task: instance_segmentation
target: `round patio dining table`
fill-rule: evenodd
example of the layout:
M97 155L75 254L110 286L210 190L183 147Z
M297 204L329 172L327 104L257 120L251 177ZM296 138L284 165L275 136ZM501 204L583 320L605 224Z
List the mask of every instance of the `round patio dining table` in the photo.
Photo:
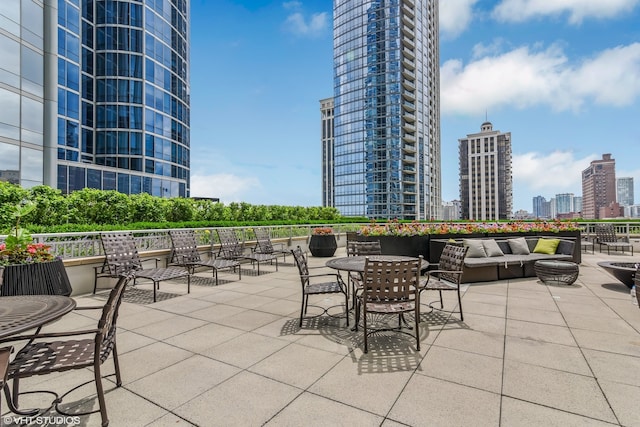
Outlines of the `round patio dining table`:
M364 272L365 259L368 258L371 260L398 261L410 261L418 259L415 257L396 255L369 255L367 256L355 256L334 258L327 261L325 265L330 268L343 271L356 272Z
M38 328L61 317L74 309L77 303L70 297L58 295L22 295L20 296L10 296L0 297L0 339L9 337L16 334L32 329Z

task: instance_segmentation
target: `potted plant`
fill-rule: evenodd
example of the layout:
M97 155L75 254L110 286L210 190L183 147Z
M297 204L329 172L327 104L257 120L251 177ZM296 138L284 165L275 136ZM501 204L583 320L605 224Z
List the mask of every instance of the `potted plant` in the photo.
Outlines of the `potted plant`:
M309 249L312 255L316 257L329 257L333 256L337 248L337 243L331 227L318 227L314 229L309 242Z
M29 231L20 226L20 220L36 207L32 201L15 207L12 215L15 220L15 225L7 236L4 243L0 244L0 296L19 295L33 295L48 294L71 295L71 286L62 260L53 256L48 245L41 243L34 243Z

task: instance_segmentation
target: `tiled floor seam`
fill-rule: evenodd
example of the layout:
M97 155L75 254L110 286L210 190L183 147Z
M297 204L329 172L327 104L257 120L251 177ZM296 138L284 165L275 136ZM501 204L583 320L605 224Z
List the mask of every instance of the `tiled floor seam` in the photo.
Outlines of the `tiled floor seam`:
M504 382L506 367L506 348L508 321L507 315L508 315L509 294L510 288L510 280L507 281L505 300L505 316L503 342L502 365L501 375L500 382L500 400L498 418L498 426L502 426L502 416L504 396Z
M586 377L593 378L599 390L607 404L611 412L617 421L618 425L622 425L619 418L601 385L600 382L583 350L582 346L580 345L579 341L574 334L573 330L568 323L558 303L557 299L554 298L554 303L558 309L566 325L571 336L576 343L577 347L587 366L591 375ZM590 292L595 295L591 289L587 287ZM602 299L598 297L599 300L603 303ZM587 285L581 285L585 287ZM552 292L549 290L550 294Z

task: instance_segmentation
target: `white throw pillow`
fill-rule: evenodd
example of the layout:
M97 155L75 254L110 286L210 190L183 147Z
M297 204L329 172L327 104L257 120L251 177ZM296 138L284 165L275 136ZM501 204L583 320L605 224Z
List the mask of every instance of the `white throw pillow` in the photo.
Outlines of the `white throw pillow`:
M508 239L508 242L512 253L516 255L526 255L531 254L525 238L521 236L520 238Z
M491 257L502 256L505 254L503 252L496 241L492 239L485 239L487 240L482 240L483 246L487 257Z
M482 240L478 239L463 239L462 241L464 246L469 248L466 256L472 258L487 257Z

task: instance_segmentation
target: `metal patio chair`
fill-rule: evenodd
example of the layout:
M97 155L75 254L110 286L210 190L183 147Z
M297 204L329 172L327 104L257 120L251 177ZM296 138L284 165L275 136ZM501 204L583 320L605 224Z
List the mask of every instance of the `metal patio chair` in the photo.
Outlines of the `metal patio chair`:
M269 230L264 227L256 227L253 229L256 239L257 243L255 248L253 250L253 254L259 254L276 255L274 256L283 255L283 261L286 262L286 255L290 254L289 250L284 249L284 245L280 243L273 244L271 240Z
M91 368L94 378L68 391L60 396L53 392L47 392L56 396L53 405L58 413L69 416L86 415L97 412L101 413L102 427L109 424L102 381L101 366L112 354L117 388L122 385L116 342L116 325L119 309L126 286L135 276L131 274L121 276L109 296L104 306L96 307L76 307L76 310L102 309L102 314L95 329L75 330L67 332L44 333L40 332L32 335L19 335L10 337L0 342L19 341L27 341L26 345L19 351L9 365L7 378L13 382L12 399L7 398L13 411L18 411L19 384L21 379L29 377L80 369ZM59 406L66 396L89 382L95 382L99 406L98 411L68 413ZM4 383L5 395L10 396L8 384Z
M95 268L94 287L93 294L97 289L97 280L101 277L105 277L116 278L123 274L134 272L135 275L133 283L135 285L138 278L147 279L153 282L153 301L156 302L156 298L157 290L161 281L183 278L187 277L187 285L188 293L190 293L190 285L191 275L189 271L179 267L171 267L161 268L157 267L158 263L158 259L154 259L156 267L145 269L139 256L133 234L130 232L118 232L116 233L101 233L100 236L105 255L105 259L102 266Z
M367 314L372 313L384 315L398 315L398 327L383 329L414 335L403 329L404 313L414 313L414 328L417 351L420 351L420 336L419 332L420 312L420 297L419 286L422 257L412 260L403 261L378 259L372 260L367 257L365 261L362 292L356 297L356 331L360 320L360 313L363 313L364 345L364 353L368 353L368 336L381 330L368 331Z
M239 241L234 229L216 229L220 243L220 248L217 257L228 260L239 261L245 260L257 265L257 274L260 275L260 264L264 262L275 263L276 271L278 271L278 263L277 256L273 254L256 253L246 254L244 250L244 244Z
M169 233L172 244L172 249L169 264L176 265L186 268L190 274L194 273L195 268L200 267L204 267L211 268L213 276L215 279L215 284L218 285L218 270L223 269L229 269L238 270L239 280L241 280L241 273L240 264L237 260L218 259L211 253L209 260L203 260L198 249L194 231L192 230L170 230Z
M626 237L618 237L616 234L614 224L606 223L608 224L596 224L595 228L596 238L596 243L598 243L600 252L602 252L603 246L607 248L608 256L610 252L611 247L616 251L620 250L624 253L626 249L631 249L631 255L633 255L633 246Z
M440 309L444 309L443 304L442 291L453 291L457 292L460 320L463 321L463 315L460 288L463 273L464 259L469 248L468 246L462 246L446 244L443 250L436 269L427 271L426 280L423 280L420 286L420 294L424 291L439 291Z

